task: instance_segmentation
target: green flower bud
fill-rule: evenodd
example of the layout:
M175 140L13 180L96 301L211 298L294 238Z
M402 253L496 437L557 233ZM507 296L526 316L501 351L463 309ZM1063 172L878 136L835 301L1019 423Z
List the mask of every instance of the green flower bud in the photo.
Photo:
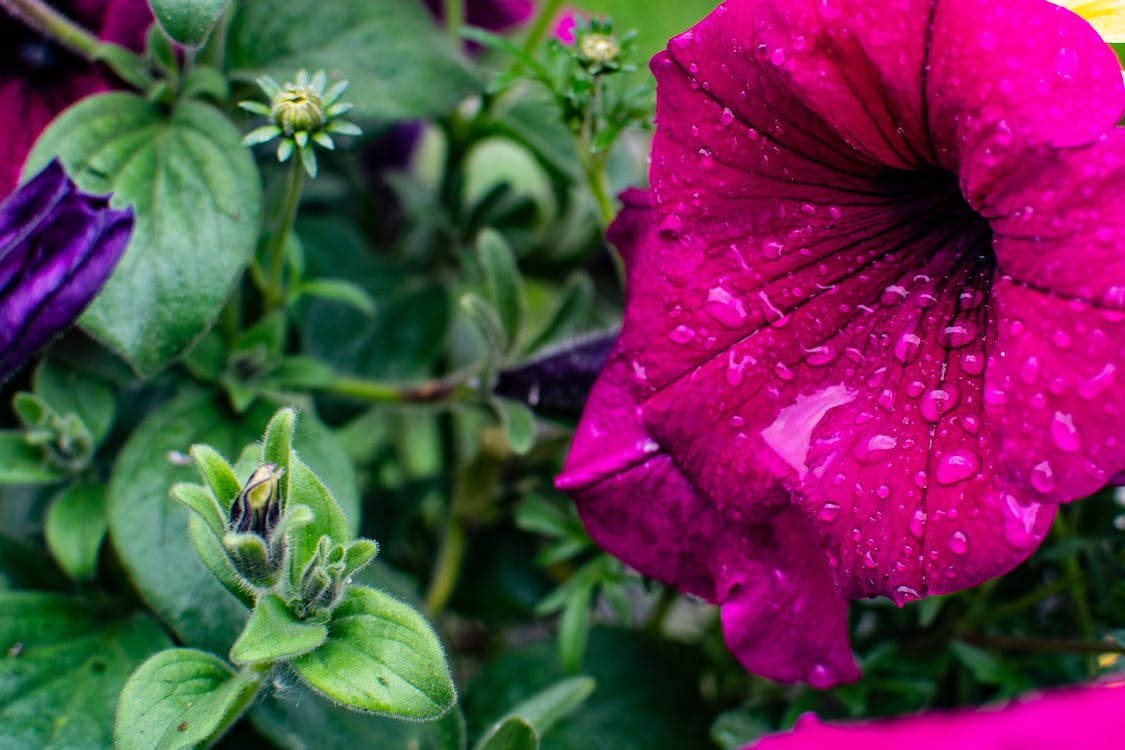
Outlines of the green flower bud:
M318 132L327 122L322 95L309 86L300 86L288 82L283 89L272 98L270 105L270 116L287 137L299 133Z
M581 59L593 67L610 67L616 64L621 51L620 45L616 38L610 34L597 32L591 32L581 36L578 43L578 50Z
M278 525L282 511L279 481L282 473L275 464L263 464L254 471L232 504L228 523L228 527L232 532L254 534L269 542Z

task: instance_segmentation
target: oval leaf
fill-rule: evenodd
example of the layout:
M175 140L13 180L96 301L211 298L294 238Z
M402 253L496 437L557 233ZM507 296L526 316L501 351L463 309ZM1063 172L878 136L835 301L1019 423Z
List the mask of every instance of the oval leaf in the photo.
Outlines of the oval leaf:
M236 674L223 662L212 654L192 649L164 650L145 661L129 678L120 696L116 720L115 735L119 750L175 750L207 744L221 734L249 704L261 684L260 676L251 670Z
M186 46L198 48L203 44L228 4L230 0L148 0L158 23L172 39Z
M327 639L327 627L322 623L297 620L287 609L284 602L275 594L266 594L259 599L244 630L231 649L230 657L233 662L242 664L277 661L305 653L321 645Z
M105 491L105 485L82 484L70 487L60 493L51 504L46 521L45 535L52 555L67 574L73 579L84 580L91 579L96 571L99 552L107 527Z
M478 87L456 46L439 30L421 3L398 0L336 0L327 14L323 0L258 0L240 4L229 29L228 65L237 76L251 81L265 73L282 82L291 78L298 69L333 71L335 77L350 80L347 100L354 102L357 115L386 121L412 119L449 111Z
M329 639L319 648L294 660L292 665L299 675L313 687L343 705L358 711L393 715L419 720L434 719L445 713L456 700L455 690L442 647L435 633L420 613L389 595L363 586L351 586L329 622Z
M112 205L132 205L136 213L136 227L124 256L96 300L81 317L81 326L128 360L138 373L151 375L183 354L213 323L232 286L248 262L257 240L260 203L259 175L250 154L240 146L241 134L219 110L197 101L180 102L169 114L153 103L132 94L117 92L87 97L66 111L41 135L24 168L32 175L57 155L81 189L97 193L113 192Z

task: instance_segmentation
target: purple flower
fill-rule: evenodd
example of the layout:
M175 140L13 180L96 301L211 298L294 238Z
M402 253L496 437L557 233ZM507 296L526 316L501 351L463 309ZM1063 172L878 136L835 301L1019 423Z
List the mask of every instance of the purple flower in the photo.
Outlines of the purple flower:
M95 296L112 271L126 247L134 223L132 209L110 210L107 198L89 195L78 190L55 160L0 204L0 382L6 379L75 320Z
M5 133L0 142L0 197L8 195L18 183L24 160L35 140L51 120L64 109L84 96L110 88L115 80L104 68L90 63L0 12L0 100L5 104L0 110L0 129ZM72 0L54 4L67 16L103 39L137 50L141 50L146 30L153 20L146 0Z
M1029 696L1000 707L932 713L899 719L841 724L822 724L812 713L802 717L792 731L766 736L743 750L890 750L944 750L953 746L965 750L1052 750L1059 748L1081 748L1085 750L1118 750L1125 734L1125 680Z
M466 0L465 5L465 21L469 25L495 31L502 31L526 21L534 9L534 0ZM436 17L441 18L444 4L443 0L424 0L425 4Z
M897 602L966 588L1010 569L1028 556L1047 532L1058 504L1092 493L1125 464L1122 410L1125 399L1125 134L1116 126L1125 101L1117 59L1085 21L1045 0L730 0L652 59L658 86L657 130L652 149L651 196L633 192L611 232L629 267L624 331L587 406L559 485L572 493L593 538L640 571L720 604L728 643L748 669L775 679L826 686L857 677L847 637L845 600L885 594Z

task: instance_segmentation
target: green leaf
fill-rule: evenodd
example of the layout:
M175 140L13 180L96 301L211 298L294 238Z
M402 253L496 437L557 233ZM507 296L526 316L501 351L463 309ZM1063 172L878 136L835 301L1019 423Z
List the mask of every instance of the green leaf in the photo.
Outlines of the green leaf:
M199 515L192 513L189 519L189 534L201 561L224 588L242 603L248 609L253 609L256 598L253 590L234 568L221 541L221 536L216 536Z
M205 481L224 514L228 514L235 498L241 493L242 484L235 473L232 467L221 455L210 446L205 444L191 445L191 453L195 466Z
M163 30L176 42L189 47L197 48L203 45L228 4L230 0L148 0L154 15Z
M169 488L178 482L198 480L195 469L167 461L171 451L185 452L190 445L206 443L226 455L236 456L246 445L256 442L277 407L264 403L254 407L242 419L233 416L217 394L191 390L156 409L140 424L125 444L113 468L108 490L110 534L123 566L147 604L187 645L225 654L242 629L248 611L219 583L201 560L189 532L189 510L168 495ZM350 524L358 523L358 497L353 467L336 440L309 409L301 417L294 443L305 460L332 483Z
M27 444L21 431L0 431L0 484L32 484L53 483L66 478L60 470L48 465L41 451Z
M116 408L114 391L109 383L91 374L61 367L47 358L37 367L33 376L33 391L50 405L59 415L77 414L90 432L95 443L100 443L108 434L113 422Z
M514 343L518 338L524 314L524 302L522 288L522 281L516 260L505 240L495 230L485 229L478 238L476 247L478 260L484 273L490 299L495 307L509 343Z
M291 447L297 419L297 412L291 408L284 408L277 411L267 426L263 441L262 462L274 464L286 474L289 470L291 452Z
M223 662L212 654L192 649L179 648L165 650L151 657L132 674L121 693L116 719L115 736L119 750L175 750L208 745L225 731L250 704L261 685L260 675L248 670L236 674Z
M347 99L354 103L357 116L388 121L417 118L448 112L478 87L457 47L445 36L420 4L398 0L338 0L327 7L319 0L256 0L250 3L240 3L229 30L228 63L235 76L250 81L267 74L279 81L291 80L297 69L333 71L335 77L350 80Z
M322 623L302 621L294 617L280 597L271 593L263 596L259 599L244 630L231 649L230 657L233 662L241 664L278 661L300 655L320 646L327 639L327 627Z
M534 444L535 430L534 414L529 407L522 403L502 398L493 398L491 403L500 419L511 448L514 452L520 455L526 454Z
M123 612L121 606L102 608L75 597L58 594L34 592L1 592L0 597L0 642L9 655L0 654L0 748L103 748L113 746L113 714L118 695L130 672L150 654L172 645L158 624L146 615Z
M539 738L562 718L579 706L592 694L596 686L595 681L588 677L574 677L560 682L536 694L515 707L486 733L476 745L476 750L504 750L508 748L539 748Z
M593 282L587 274L580 272L571 276L557 296L559 301L553 311L549 320L535 337L523 350L524 355L532 354L547 345L579 332L595 303Z
M134 207L137 222L125 254L102 291L80 319L82 327L127 359L137 372L149 376L182 355L208 330L251 256L257 239L260 196L259 177L251 155L240 146L241 134L225 116L211 106L197 101L182 101L169 112L139 96L120 92L88 96L59 116L39 138L25 165L26 174L36 174L50 159L58 155L81 189L97 193L113 192L112 205Z
M87 580L93 578L96 571L100 547L107 530L105 486L101 484L80 484L65 489L56 497L49 508L46 520L45 536L52 555L66 573L74 580Z
M249 719L257 732L270 740L276 747L333 750L345 750L353 748L384 748L388 749L411 748L418 750L462 750L456 745L451 745L442 737L437 737L451 713L435 722L403 721L397 718L359 713L344 708L324 699L291 675L286 675L275 682L270 696L250 712Z
M322 278L302 282L297 289L301 295L313 296L328 300L334 300L345 304L369 317L375 314L376 306L374 301L369 293L359 285L342 279Z
M334 542L343 544L349 540L350 534L346 519L333 496L315 474L296 457L292 457L288 473L287 496L289 504L303 504L313 512L314 518L312 522L295 531L290 539L291 572L293 583L298 582L307 564L314 556L321 537L326 536Z
M475 746L475 750L539 750L539 736L534 727L521 717L513 716L503 720L493 727Z
M585 653L589 635L589 616L593 601L594 585L577 587L567 599L559 621L559 639L560 659L567 672L573 673L579 670Z
M678 750L709 747L708 729L714 712L699 696L700 661L698 649L650 639L637 632L601 628L593 630L582 671L597 681L597 692L581 709L563 716L542 739L543 750L634 750ZM567 677L558 661L553 640L547 640L506 650L497 660L485 665L462 700L471 732L481 733L513 705Z
M329 638L321 647L292 661L292 666L307 683L340 704L358 711L385 714L420 720L435 719L449 710L457 696L440 642L428 623L416 610L386 594L366 587L353 585L333 612L329 627Z
M172 496L193 510L207 526L217 538L221 539L226 532L226 521L223 513L218 504L210 492L201 486L190 483L180 483L173 486L170 492Z

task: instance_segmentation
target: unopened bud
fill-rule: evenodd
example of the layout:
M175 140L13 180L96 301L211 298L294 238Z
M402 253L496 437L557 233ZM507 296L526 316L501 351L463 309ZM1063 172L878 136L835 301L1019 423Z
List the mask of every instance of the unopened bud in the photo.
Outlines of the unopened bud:
M620 45L616 38L609 34L597 32L583 34L579 41L579 54L584 61L598 67L605 67L610 66L617 62L621 50Z

